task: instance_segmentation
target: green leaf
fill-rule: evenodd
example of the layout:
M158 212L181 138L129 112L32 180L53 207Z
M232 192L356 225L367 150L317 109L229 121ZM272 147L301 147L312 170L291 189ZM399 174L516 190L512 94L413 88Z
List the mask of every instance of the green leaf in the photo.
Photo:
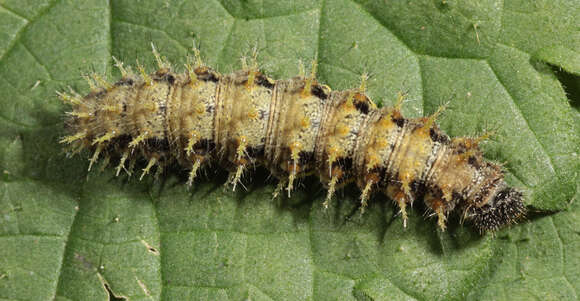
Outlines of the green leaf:
M580 224L579 187L580 113L572 107L553 69L565 69L572 87L569 99L579 99L577 85L580 72L580 7L575 0L513 1L467 1L441 0L391 1L192 1L0 0L0 235L0 298L8 300L105 300L110 297L141 299L363 300L464 299L476 300L523 299L577 300L580 290ZM55 98L55 91L71 88L88 91L80 75L95 71L117 78L111 55L131 64L137 59L152 71L151 41L177 66L183 66L194 39L200 43L203 59L223 73L240 68L239 58L257 45L263 70L276 79L296 75L299 61L319 60L319 79L337 90L357 86L362 72L370 72L369 94L382 105L393 104L399 91L407 92L404 114L413 117L431 114L442 103L450 104L439 124L451 136L474 135L491 128L498 132L483 148L488 159L506 163L507 181L525 192L530 211L526 222L484 237L452 220L448 232L439 233L432 218L423 218L421 205L416 205L406 230L389 199L377 194L364 216L358 213L358 192L351 187L338 194L329 210L322 209L323 188L313 179L304 180L304 188L289 199L270 200L275 185L263 170L243 179L248 191L234 193L223 189L223 174L207 169L207 176L187 192L183 172L170 172L159 182L114 177L111 170L87 174L87 157L66 158L56 140L63 134L63 112L67 109Z

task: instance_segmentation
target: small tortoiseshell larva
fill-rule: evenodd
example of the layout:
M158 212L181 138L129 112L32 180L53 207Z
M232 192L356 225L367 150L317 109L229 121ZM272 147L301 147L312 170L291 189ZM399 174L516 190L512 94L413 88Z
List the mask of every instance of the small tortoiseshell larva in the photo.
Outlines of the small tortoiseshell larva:
M235 189L245 171L259 162L280 180L279 191L284 188L290 193L297 178L314 173L328 189L326 207L337 188L353 180L362 191L360 199L363 209L372 192L381 191L398 204L405 226L407 217L406 208L416 199L423 199L427 207L437 215L439 228L444 229L447 215L456 208L461 212L462 219L469 220L479 232L493 231L517 221L525 212L522 193L506 184L501 167L484 159L478 145L483 138L460 137L451 139L434 124L439 111L430 117L411 119L404 118L400 111L401 100L393 107L378 108L365 93L365 77L360 88L341 91L333 91L315 79L315 63L311 73L284 80L272 80L259 71L255 62L249 66L245 62L243 70L223 75L202 64L196 49L196 63L186 65L187 71L181 74L172 73L170 65L153 50L160 69L149 75L139 66L140 76L134 74L117 62L123 78L111 85L96 75L90 81L92 91L86 96L59 93L62 99L73 105L67 125L72 134L63 138L60 142L70 145L75 153L88 148L92 153L89 168L101 157L118 160L117 174L128 165L130 170L138 158L147 160L141 178L155 166L159 170L175 161L190 171L188 182L190 186L200 168L210 160L216 161L232 172L229 181Z

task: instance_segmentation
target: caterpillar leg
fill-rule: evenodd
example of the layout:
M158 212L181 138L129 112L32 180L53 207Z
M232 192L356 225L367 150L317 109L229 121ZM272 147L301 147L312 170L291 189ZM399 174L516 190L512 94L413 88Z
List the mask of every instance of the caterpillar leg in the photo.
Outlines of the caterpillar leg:
M411 199L401 190L399 190L394 194L393 198L394 200L397 204L400 210L400 213L403 220L403 227L406 228L407 226L408 215L406 211L407 205L407 203L411 203Z
M149 131L145 131L131 141L128 146L131 148L134 148L147 139L149 135Z
M360 197L361 203L361 212L364 212L365 210L368 205L368 201L373 183L372 181L368 181L363 189Z
M133 174L137 160L136 157L132 157L129 162L128 168L126 170L129 176L129 178Z
M195 178L196 178L197 174L198 171L201 166L201 165L204 160L204 158L202 157L197 157L197 155L193 165L188 177L187 184L187 186L191 187Z
M324 209L328 209L331 200L336 190L336 187L340 177L339 175L333 175L328 185L330 185L329 186L325 202L324 201L323 206L326 208Z
M291 156L291 162L290 160L287 169L289 173L287 189L289 199L291 197L291 193L294 187L294 182L297 178L298 174L301 170L301 167L299 163L300 155L300 151L301 153L303 147L301 143L296 141L290 144Z
M129 155L129 153L126 149L126 151L124 151L121 157L118 165L116 168L116 176L119 176L121 169L125 169L126 170L124 165Z
M142 174L139 179L141 181L145 175L149 173L151 168L157 163L157 158L155 157L151 157L147 165L142 171L143 171Z
M113 130L93 140L92 145L99 144L109 141L114 138L116 137L116 135L117 131Z
M296 171L292 171L289 176L287 183L287 188L286 188L288 195L289 199L291 196L291 191L293 190L294 186L295 185L293 185L296 178ZM296 166L296 164L293 165Z
M446 212L446 208L445 204L448 204L445 200L445 198L433 197L432 195L428 194L425 197L425 202L428 207L433 210L434 213L431 215L436 215L438 220L437 224L441 230L441 231L445 231L446 227L446 218L447 220Z
M438 225L442 231L445 231L446 227L446 216L443 207L441 206L434 211L436 212L438 219Z
M280 179L275 190L274 191L272 197L272 199L276 199L284 189L285 186L287 185L288 179Z
M245 164L242 164L238 165L235 172L230 173L228 181L226 182L226 186L232 185L232 191L235 191L238 184L238 183L243 186L241 182L241 178L243 174L245 168Z
M89 172L91 170L92 166L98 159L99 155L103 148L103 145L101 144L99 144L96 149L92 157L91 157L88 169Z
M70 94L65 92L56 92L57 96L65 103L68 103L74 105L80 105L82 101L82 97L77 93L73 90L71 88L71 92Z
M73 135L63 137L59 142L59 143L64 144L69 144L75 141L83 139L87 136L87 132L86 131L82 131Z
M237 166L235 173L231 174L230 177L231 181L229 183L233 186L232 190L235 191L238 183L242 185L241 180L244 170L249 161L246 155L247 154L246 150L248 146L248 139L244 136L239 136L237 143L238 145L236 151L236 159L234 162Z
M363 182L359 182L358 185L361 189L361 193L360 197L361 203L361 213L365 213L364 212L368 204L367 203L371 195L372 191L374 185L378 183L380 178L378 174L374 173L369 173L365 178Z

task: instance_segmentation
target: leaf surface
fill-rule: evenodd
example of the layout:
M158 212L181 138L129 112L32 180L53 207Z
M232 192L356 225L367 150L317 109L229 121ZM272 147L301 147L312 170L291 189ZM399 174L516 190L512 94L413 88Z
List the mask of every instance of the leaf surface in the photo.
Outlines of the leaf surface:
M230 299L277 300L418 300L578 299L580 287L580 230L579 183L580 116L577 102L572 107L553 69L563 69L569 75L573 101L579 99L577 85L580 72L580 8L574 0L544 1L284 1L192 1L0 0L0 237L0 298L10 300L106 300L112 296L134 300ZM86 157L66 158L56 140L63 134L63 112L67 109L56 99L54 91L70 87L87 92L81 75L91 72L105 73L111 80L120 76L113 66L112 55L130 64L137 60L153 71L152 43L178 67L185 63L194 39L199 42L204 61L224 73L240 68L239 58L257 46L262 69L275 79L297 75L299 62L319 61L318 78L335 89L357 87L361 73L370 72L369 93L376 102L391 106L401 90L408 95L403 112L410 117L428 115L446 102L450 106L438 123L451 136L475 135L489 128L498 132L483 148L488 159L505 163L508 182L524 191L530 210L526 222L484 237L452 220L448 232L438 232L433 218L424 218L421 204L415 207L405 230L390 200L377 194L364 215L358 214L358 192L351 187L338 194L329 210L322 209L323 189L315 179L306 179L302 188L291 199L270 200L276 184L262 171L243 179L248 190L234 193L223 189L224 174L208 168L206 177L187 192L183 172L169 172L161 181L115 178L110 169L88 174Z

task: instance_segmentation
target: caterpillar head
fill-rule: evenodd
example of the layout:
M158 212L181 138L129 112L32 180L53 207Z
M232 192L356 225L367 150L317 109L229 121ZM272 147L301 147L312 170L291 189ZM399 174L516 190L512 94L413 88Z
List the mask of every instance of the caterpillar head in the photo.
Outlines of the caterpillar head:
M467 213L475 227L480 233L484 233L488 231L495 231L503 227L514 223L525 214L525 206L523 202L523 194L519 191L513 188L507 186L499 191L490 202L480 207L476 207L476 206L469 208Z

